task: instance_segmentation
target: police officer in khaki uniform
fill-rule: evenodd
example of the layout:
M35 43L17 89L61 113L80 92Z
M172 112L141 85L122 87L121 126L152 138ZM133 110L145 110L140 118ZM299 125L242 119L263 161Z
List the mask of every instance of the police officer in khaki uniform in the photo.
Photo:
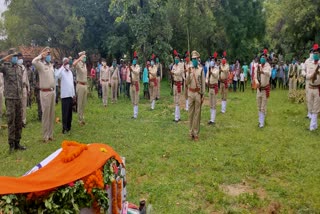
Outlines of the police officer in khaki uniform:
M102 89L102 95L103 103L104 107L106 107L108 102L108 96L110 80L110 72L109 68L106 63L106 59L102 59L102 65L100 69L100 82Z
M149 79L149 90L151 106L151 110L154 110L155 106L155 101L157 97L158 87L159 81L158 83L157 74L157 65L156 67L154 59L153 57L150 61L150 65L148 69Z
M87 76L86 57L86 53L87 52L83 51L78 54L79 58L73 62L73 65L76 71L76 80L77 84L76 86L77 102L77 106L78 118L80 125L85 125L84 112L87 101L88 86L87 83Z
M20 67L21 65L23 68L23 77L22 79L23 83L23 87L22 104L22 115L23 127L26 127L26 123L27 119L26 120L27 112L28 97L30 97L30 86L29 82L28 73L27 69L21 63Z
M180 58L179 55L176 55L174 59L174 65L173 65L171 70L171 74L173 77L174 84L173 87L174 100L175 108L175 117L174 121L177 122L181 121L180 120L180 99L182 91L182 83L184 76L184 67L183 63L180 62Z
M221 100L222 98L221 105L221 111L222 113L226 113L227 102L228 86L228 76L230 69L229 65L227 62L226 57L226 53L224 50L222 61L221 59L221 64L219 68L219 76L221 95Z
M210 61L210 65L209 72L207 72L206 81L206 83L209 89L209 95L210 113L210 119L208 123L209 125L213 125L215 123L216 113L216 107L218 90L218 81L219 71L220 61L217 61L215 65L214 61Z
M269 95L270 91L270 87L269 82L271 74L271 67L269 63L267 61L267 50L265 49L260 57L260 65L258 65L257 69L254 70L254 76L257 89L257 103L259 114L259 128L263 128L265 123L265 119L267 106L267 102Z
M4 94L5 98L7 112L8 134L9 152L11 153L15 150L24 150L27 148L20 145L20 142L22 130L22 105L23 81L22 83L23 70L24 68L22 64L23 60L21 54L14 53L14 54L9 55L0 60L0 63L7 59L11 59L11 64L7 65L0 65L0 71L3 75L4 81Z
M115 58L112 63L112 65L109 70L110 70L111 82L111 89L112 99L112 103L116 103L117 101L118 93L120 82L120 73L119 69L117 65L117 61Z
M199 140L199 136L198 136L200 128L201 110L201 106L203 102L205 89L205 78L203 69L199 62L200 58L200 54L196 51L192 51L191 55L192 57L192 68L189 68L187 73L186 82L189 91L188 92L189 108L190 136L194 141L198 141Z
M42 124L43 140L46 144L49 140L53 140L53 133L55 117L55 86L54 71L53 66L51 62L50 48L46 47L41 53L40 55L33 59L32 63L38 71L39 78L40 98L42 113Z
M309 58L305 60L304 65L302 69L302 76L305 77L305 92L306 96L307 110L307 114L306 118L311 119L311 115L310 111L311 109L308 99L309 98L308 93L309 89L310 79L308 79L306 78L307 72L307 65L308 63L312 63L314 61L313 58L313 48L311 48L309 52Z
M138 58L137 53L135 50L132 63L133 64L129 66L130 71L129 74L129 78L131 83L130 86L130 95L133 106L133 119L136 119L138 115L139 94L140 88L140 84L139 80L140 76L140 71L141 73L140 67L137 63Z
M289 92L293 90L296 90L297 88L298 69L298 65L295 59L293 59L292 64L289 65Z
M155 59L156 63L155 61L156 64L155 65L157 68L157 83L158 81L157 87L157 91L156 98L157 100L160 99L161 81L163 76L162 63L161 65L158 55Z
M306 66L307 72L306 79L310 81L310 82L308 86L305 87L309 87L308 94L308 100L310 108L310 111L311 117L309 130L312 131L316 130L318 127L318 114L320 111L320 71L319 56L319 52L320 50L318 44L314 44L313 49L313 60L311 61L306 62Z

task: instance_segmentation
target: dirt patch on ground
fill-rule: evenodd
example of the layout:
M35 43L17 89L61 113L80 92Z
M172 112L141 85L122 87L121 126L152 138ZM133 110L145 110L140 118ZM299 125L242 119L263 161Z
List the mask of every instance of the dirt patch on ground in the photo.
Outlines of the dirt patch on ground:
M253 188L245 182L243 182L239 184L223 185L221 185L220 188L227 194L234 197L241 195L239 194L247 193L251 194L256 193L261 199L265 199L267 195L264 189L260 188L256 189Z

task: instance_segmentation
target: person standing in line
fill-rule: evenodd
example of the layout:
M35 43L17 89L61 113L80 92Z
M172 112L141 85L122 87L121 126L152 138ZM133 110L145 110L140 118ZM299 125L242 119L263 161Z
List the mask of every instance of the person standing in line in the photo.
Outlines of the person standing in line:
M239 91L242 92L240 91L244 92L245 84L245 77L243 72L241 69L240 74L240 86Z
M180 121L180 100L182 89L182 82L184 74L184 73L183 63L180 62L180 58L179 55L175 55L174 61L174 65L172 66L171 73L174 82L173 87L174 100L175 108L175 118L174 120L176 123Z
M86 53L87 52L83 51L78 54L79 56L80 57L73 62L73 66L75 67L76 73L76 77L77 83L76 88L77 100L77 104L78 118L80 125L85 125L84 112L87 101L87 95L88 91L87 84L87 76L86 57Z
M227 102L228 84L228 74L230 70L229 64L227 63L226 56L226 51L223 52L223 57L221 61L221 65L219 69L219 76L221 95L222 99L221 104L221 113L226 113Z
M320 111L320 95L319 97L320 91L320 74L319 53L320 49L318 45L319 44L314 44L313 47L313 59L312 61L308 61L306 65L307 72L306 79L310 81L309 83L308 100L310 108L310 113L311 117L309 129L311 131L318 129L318 114Z
M187 72L192 66L192 64L190 60L190 53L187 51L185 55L184 70L185 70L184 79L184 88L185 104L185 111L188 111L189 110L188 93L188 87L186 83L186 78Z
M258 128L263 128L265 124L265 120L267 105L267 101L269 97L270 93L270 87L269 82L271 74L271 67L269 63L267 61L267 49L264 49L263 53L260 58L260 66L259 64L256 70L255 68L255 80L257 87L257 102L259 114L259 123Z
M158 56L156 56L155 59L155 65L157 68L157 87L156 92L157 90L156 96L156 100L159 100L160 99L161 89L161 82L163 75L162 64L161 64Z
M130 70L129 75L131 84L130 87L130 95L133 106L133 119L137 119L138 113L139 96L140 86L139 80L140 76L140 71L141 73L140 67L137 63L138 58L137 53L135 50L134 54L132 64L133 65L129 66Z
M189 93L188 91L189 107L189 134L192 140L197 141L199 140L200 123L201 115L201 106L204 100L205 84L205 77L203 69L199 62L200 60L200 54L196 51L192 51L191 56L192 54L192 61L193 67L188 69L186 80L186 83L188 87Z
M22 66L23 60L21 53L14 53L0 59L0 71L3 75L4 81L4 91L5 101L7 113L8 135L9 153L11 153L15 150L26 150L26 147L20 145L21 136L22 132L22 103L23 85L22 76L23 78L23 73L25 69L23 65ZM4 61L11 58L11 63L8 65L2 65L3 60Z
M102 98L104 107L106 108L108 103L109 85L111 85L110 80L110 70L108 66L107 67L106 59L102 59L102 65L100 69L100 81L99 81L101 85L102 89Z
M30 95L30 88L28 76L28 72L26 68L25 68L23 64L23 60L22 59L18 61L18 65L22 67L23 69L23 78L22 76L23 85L22 104L22 125L24 129L26 127L27 119L27 108L28 98Z
M31 66L31 62L29 61L26 62L26 67L29 83L29 90L30 94L28 96L27 101L27 105L30 109L32 105L32 100L34 89L34 73Z
M51 62L51 55L50 48L46 47L40 54L40 55L33 59L32 63L38 71L39 77L40 98L42 113L42 126L43 142L46 143L53 140L53 133L55 117L55 88L54 71L53 66Z
M157 66L155 65L154 58L152 58L151 61L149 69L148 68L149 74L149 88L150 98L151 106L151 110L154 110L155 106L155 101L157 97L158 82L157 75Z
M245 83L244 81L245 89L247 85L248 75L249 71L248 73L249 68L246 62L245 61L243 67L242 65L242 70L244 75L244 79Z
M60 92L61 97L62 121L63 128L61 133L65 134L71 130L72 118L72 110L73 100L75 96L74 81L73 74L71 70L70 71L69 59L65 57L62 62L63 64L59 69L55 71L55 77L61 81L61 88Z
M149 88L149 71L150 63L149 59L146 63L146 66L143 71L143 84L144 88L143 90L144 94L144 98L148 100L150 99Z
M307 108L307 114L306 118L311 119L311 106L308 99L309 99L308 92L309 92L309 88L310 80L306 78L307 72L308 72L307 69L307 64L312 63L313 61L313 49L314 48L310 49L309 54L309 58L305 60L304 67L302 69L302 74L305 78L305 89Z
M206 76L206 84L208 85L209 91L209 95L210 113L210 119L208 123L208 125L212 125L215 124L216 112L217 95L219 90L218 86L218 82L219 70L220 62L219 59L216 63L216 64L212 61L210 62L210 66L209 71Z
M120 74L119 69L117 65L117 61L115 58L112 63L112 66L109 68L110 72L111 91L112 97L112 103L117 103L118 91L119 87L118 86L120 83Z

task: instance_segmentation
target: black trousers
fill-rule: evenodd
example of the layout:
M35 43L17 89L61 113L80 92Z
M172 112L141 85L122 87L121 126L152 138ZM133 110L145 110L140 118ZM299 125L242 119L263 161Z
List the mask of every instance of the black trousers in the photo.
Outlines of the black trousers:
M71 97L67 97L69 98L63 98L61 99L62 107L62 118L63 130L69 131L71 130L72 114L72 110L73 98Z

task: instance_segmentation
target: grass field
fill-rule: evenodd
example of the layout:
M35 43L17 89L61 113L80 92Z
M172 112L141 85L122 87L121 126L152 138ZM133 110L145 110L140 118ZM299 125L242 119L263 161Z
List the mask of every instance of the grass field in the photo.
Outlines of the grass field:
M245 93L229 93L227 114L220 114L220 101L215 126L208 126L209 112L208 105L203 106L200 137L200 142L190 141L188 135L188 117L186 112L182 111L182 121L177 124L173 122L174 114L173 100L167 82L163 82L161 98L156 104L156 109L152 112L148 101L141 99L138 120L132 120L132 107L130 101L122 97L117 104L111 104L105 109L95 93L89 98L85 113L87 124L81 128L77 122L77 115L74 114L72 130L67 136L62 134L61 124L55 124L55 141L46 145L41 142L41 124L36 119L36 104L28 112L28 125L23 131L22 144L28 147L27 151L8 155L7 130L0 130L0 174L4 176L20 176L58 148L60 147L62 140L67 139L87 143L100 142L111 145L120 155L126 157L128 201L138 204L140 198L146 198L148 203L152 204L154 212L158 214L213 213L270 213L274 210L280 213L320 213L320 131L311 132L307 130L310 121L306 119L306 108L304 104L293 104L287 98L288 91L282 90L272 91L269 100L266 127L262 129L257 128L258 121L255 94L247 89ZM56 109L56 116L61 118L60 102Z

